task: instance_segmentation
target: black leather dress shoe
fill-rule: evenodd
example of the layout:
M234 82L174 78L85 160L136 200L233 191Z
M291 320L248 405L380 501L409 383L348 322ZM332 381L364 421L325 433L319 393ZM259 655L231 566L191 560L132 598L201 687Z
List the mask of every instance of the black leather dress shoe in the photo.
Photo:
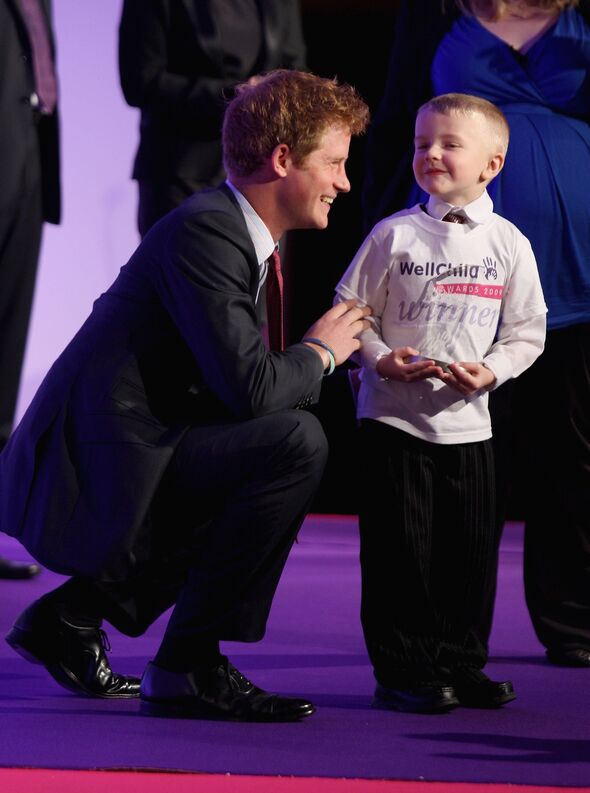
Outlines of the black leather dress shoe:
M412 713L446 713L460 704L453 686L441 683L430 683L409 687L393 688L377 685L373 701L373 707Z
M569 649L551 648L547 650L547 658L554 665L570 667L590 667L590 651L582 648Z
M0 557L0 579L22 580L29 579L37 575L41 569L39 565L32 563L20 563L11 561L3 557Z
M44 666L57 683L74 693L101 698L133 698L139 696L140 678L118 675L111 670L105 650L110 650L107 635L99 628L74 624L52 607L41 601L37 601L22 613L6 637L7 643L27 660Z
M141 682L141 714L164 717L218 719L257 722L290 722L309 716L316 710L312 703L303 699L291 698L269 693L257 687L237 670L223 655L219 664L209 669L186 673L168 671L152 663L148 664Z
M453 683L461 705L476 708L497 708L516 699L513 685L510 681L494 682L482 670L472 667L468 667L454 670Z

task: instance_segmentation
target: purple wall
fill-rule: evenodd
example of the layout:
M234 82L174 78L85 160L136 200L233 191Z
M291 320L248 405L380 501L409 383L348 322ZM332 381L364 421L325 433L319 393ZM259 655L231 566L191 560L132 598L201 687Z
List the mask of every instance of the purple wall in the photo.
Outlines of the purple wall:
M62 156L63 218L60 226L45 225L36 293L18 407L19 418L28 404L46 371L89 312L93 301L112 281L139 241L135 223L136 185L130 178L133 157L137 143L138 112L125 104L119 84L117 68L117 30L122 0L102 0L93 4L76 0L54 0L54 9L60 90Z

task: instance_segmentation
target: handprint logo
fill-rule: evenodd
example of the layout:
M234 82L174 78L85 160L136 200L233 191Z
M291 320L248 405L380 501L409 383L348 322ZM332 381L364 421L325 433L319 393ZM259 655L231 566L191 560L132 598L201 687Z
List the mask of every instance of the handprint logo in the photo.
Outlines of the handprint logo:
M484 274L487 281L491 278L495 280L497 279L497 271L496 262L490 257L483 257L483 261L485 273Z

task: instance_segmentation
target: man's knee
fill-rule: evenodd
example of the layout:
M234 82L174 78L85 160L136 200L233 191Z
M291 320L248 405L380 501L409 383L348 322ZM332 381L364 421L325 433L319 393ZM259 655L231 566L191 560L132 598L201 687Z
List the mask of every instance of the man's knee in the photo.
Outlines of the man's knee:
M311 413L301 410L290 410L273 414L272 419L277 439L277 453L292 464L307 466L321 473L324 469L328 453L328 445L326 436L319 420Z

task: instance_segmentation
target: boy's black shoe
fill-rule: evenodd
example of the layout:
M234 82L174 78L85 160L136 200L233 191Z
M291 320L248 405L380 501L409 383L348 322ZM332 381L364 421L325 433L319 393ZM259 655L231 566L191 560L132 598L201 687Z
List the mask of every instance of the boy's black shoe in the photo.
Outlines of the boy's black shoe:
M411 713L445 713L458 706L460 702L453 686L445 683L432 682L397 688L387 687L378 684L376 688L373 703L373 707Z
M512 701L516 698L513 685L510 681L499 682L493 681L480 669L473 667L461 667L454 670L453 675L453 683L461 705L476 708L497 708Z

